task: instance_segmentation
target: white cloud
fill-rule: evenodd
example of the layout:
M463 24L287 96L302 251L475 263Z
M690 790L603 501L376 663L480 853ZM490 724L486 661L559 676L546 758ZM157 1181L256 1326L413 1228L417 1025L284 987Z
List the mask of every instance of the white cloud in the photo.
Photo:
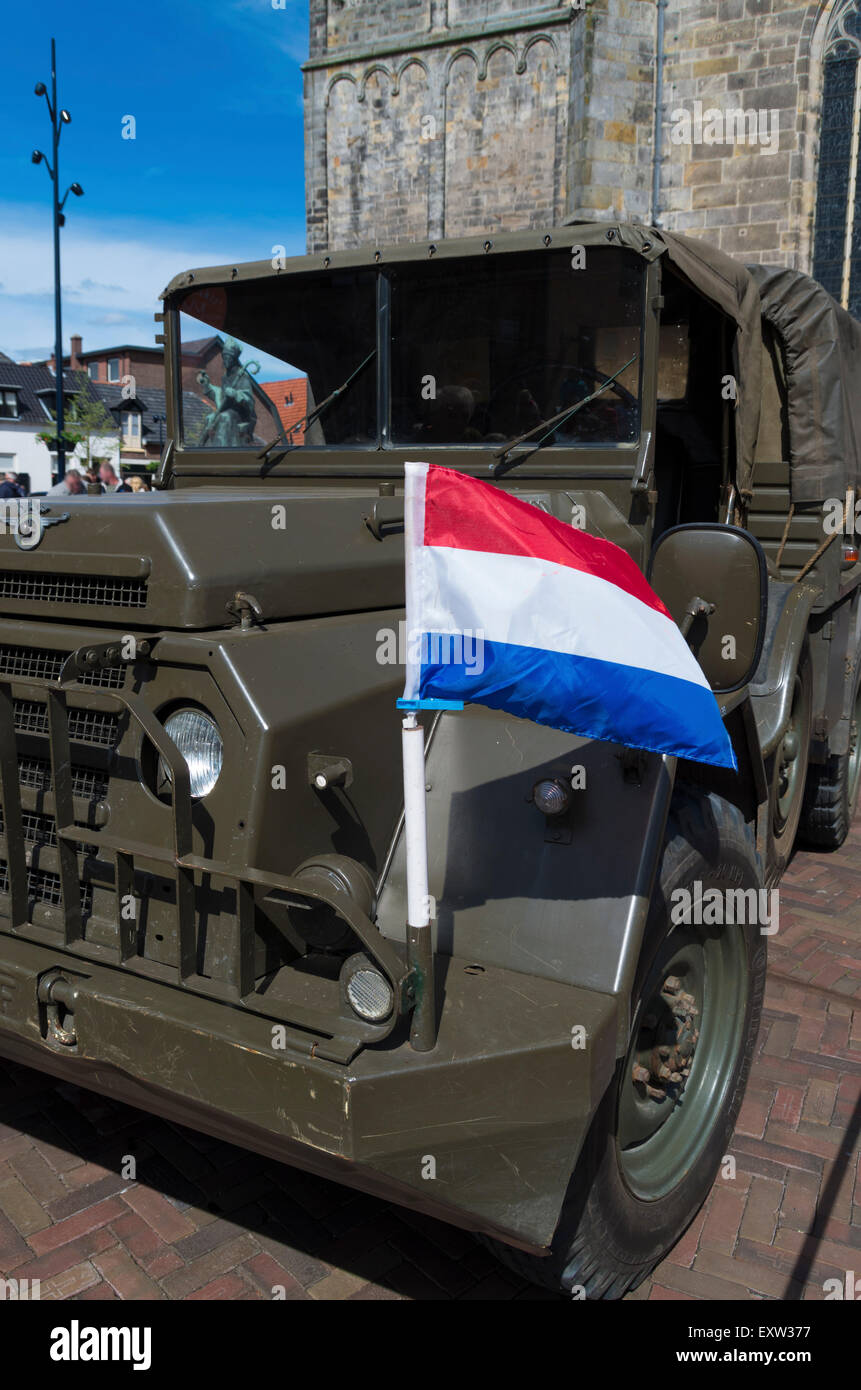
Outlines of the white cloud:
M226 226L184 230L155 224L95 222L79 216L62 233L63 328L66 347L70 333L81 332L92 346L102 345L104 327L126 325L123 337L148 343L157 330L152 315L160 309L159 295L174 276L184 269L239 260L269 258L274 240L270 231L261 231L259 242L243 228L239 247L233 229ZM50 220L43 206L0 206L0 262L7 273L0 297L0 350L27 356L29 345L53 340L53 268ZM303 238L285 233L277 239L287 247L288 254L303 254Z

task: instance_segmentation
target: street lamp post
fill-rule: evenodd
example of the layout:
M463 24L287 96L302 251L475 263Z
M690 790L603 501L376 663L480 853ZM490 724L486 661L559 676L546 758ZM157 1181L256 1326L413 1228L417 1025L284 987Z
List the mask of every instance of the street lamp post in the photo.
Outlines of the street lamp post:
M62 126L71 121L69 110L57 108L56 46L53 37L51 43L51 94L49 98L45 83L37 82L34 95L45 97L51 119L53 166L41 150L33 150L31 157L33 164L45 163L52 185L54 270L56 411L58 480L65 476L63 369L60 245L60 229L65 223L64 206L70 191L77 197L83 196L83 190L79 183L72 183L60 201L59 194L59 143Z

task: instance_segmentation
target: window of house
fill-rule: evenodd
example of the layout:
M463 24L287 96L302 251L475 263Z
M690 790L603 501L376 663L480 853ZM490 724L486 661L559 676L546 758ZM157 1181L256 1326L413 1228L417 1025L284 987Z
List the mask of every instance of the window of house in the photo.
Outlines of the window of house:
M110 382L119 382L120 378L120 359L116 358L110 358L107 363L107 380Z
M840 9L826 41L820 127L820 144L813 261L813 275L834 298L856 316L861 316L861 143L859 136L861 110L861 0L852 0Z
M95 361L88 364L87 370L89 378L94 381L98 380L99 374L99 365Z
M18 393L16 389L4 388L0 388L0 418L13 419L17 419L19 415L19 410Z
M141 416L136 412L126 412L123 417L123 432L126 438L136 441L140 439L141 429Z

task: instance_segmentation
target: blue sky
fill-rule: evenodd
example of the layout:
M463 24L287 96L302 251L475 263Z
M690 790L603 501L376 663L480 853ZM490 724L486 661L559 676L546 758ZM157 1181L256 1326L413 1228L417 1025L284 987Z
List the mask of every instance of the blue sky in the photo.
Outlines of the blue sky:
M53 274L49 180L45 169L29 162L34 147L50 152L50 123L44 99L32 95L38 79L50 86L50 38L57 40L59 102L73 115L60 144L61 194L73 180L84 186L84 198L68 197L62 240L63 326L65 351L72 332L83 335L85 349L129 342L152 343L159 293L176 272L195 265L269 257L277 244L298 255L305 247L301 63L308 52L308 0L284 0L284 9L273 8L273 0L148 0L146 5L41 0L5 8L3 74L0 92L0 350L17 359L48 353L53 343ZM123 117L135 117L136 139L122 139Z

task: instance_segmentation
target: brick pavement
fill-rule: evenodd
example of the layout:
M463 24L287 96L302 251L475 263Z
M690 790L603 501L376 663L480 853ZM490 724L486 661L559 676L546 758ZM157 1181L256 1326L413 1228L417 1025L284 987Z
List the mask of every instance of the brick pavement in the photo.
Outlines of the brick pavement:
M0 1273L40 1281L43 1299L269 1299L278 1285L287 1299L423 1299L508 1300L553 1298L502 1270L468 1234L240 1150L29 1070L0 1062ZM841 851L833 855L798 852L781 887L779 933L771 939L766 1006L751 1079L730 1153L735 1160L735 1177L719 1177L702 1212L664 1262L631 1299L822 1299L823 1280L861 1269L861 1008L857 1004L861 961L861 818ZM129 1153L137 1159L137 1181L122 1176L122 1162Z

